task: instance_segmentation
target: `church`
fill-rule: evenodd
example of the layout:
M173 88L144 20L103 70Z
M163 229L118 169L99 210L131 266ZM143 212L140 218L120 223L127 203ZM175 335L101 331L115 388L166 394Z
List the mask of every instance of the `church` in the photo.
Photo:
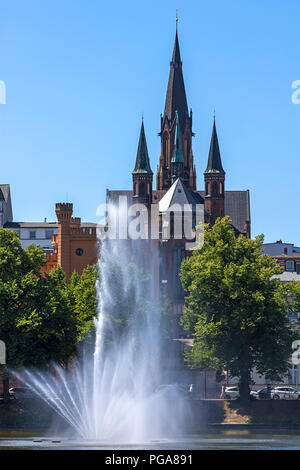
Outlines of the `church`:
M225 190L225 171L223 167L215 120L213 122L211 139L208 154L207 164L204 168L203 189L197 188L197 175L192 146L193 134L193 113L189 108L185 89L177 27L175 41L170 67L164 111L161 115L159 136L161 140L161 149L156 174L156 189L153 188L153 173L148 152L145 131L143 121L141 128L135 165L132 175L132 190L107 190L107 202L116 202L120 196L126 196L131 203L137 202L148 205L157 204L159 209L159 215L165 213L175 204L182 207L186 204L193 208L197 205L203 205L204 222L213 225L217 218L227 216L231 218L236 235L242 234L250 238L250 203L249 190ZM160 224L158 243L158 259L157 274L159 289L165 292L172 302L173 313L179 318L182 312L184 301L184 293L180 282L179 273L181 263L185 256L190 255L187 251L184 238L177 239L171 231L169 237L164 236L164 224Z

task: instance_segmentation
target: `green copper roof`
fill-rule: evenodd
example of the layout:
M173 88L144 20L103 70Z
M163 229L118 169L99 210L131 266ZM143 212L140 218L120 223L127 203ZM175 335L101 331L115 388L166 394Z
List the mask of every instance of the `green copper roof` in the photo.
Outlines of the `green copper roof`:
M139 141L136 160L135 168L133 172L131 173L135 174L140 173L144 173L153 174L152 170L151 170L149 157L147 147L146 138L145 134L143 120L142 123Z
M218 140L215 122L215 119L214 121L210 147L207 167L205 171L205 173L225 173L222 164L220 153Z
M184 158L182 148L181 136L180 131L179 119L177 109L175 113L176 117L176 127L175 132L174 147L172 159L172 163L184 163Z

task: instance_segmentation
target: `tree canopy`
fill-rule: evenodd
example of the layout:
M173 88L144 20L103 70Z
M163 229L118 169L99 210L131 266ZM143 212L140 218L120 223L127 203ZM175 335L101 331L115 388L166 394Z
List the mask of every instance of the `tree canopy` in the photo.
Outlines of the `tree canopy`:
M279 280L271 277L282 271L278 264L270 257L261 252L263 236L259 236L252 240L242 235L236 237L229 217L217 220L212 228L207 225L205 229L203 247L193 252L192 256L183 261L181 269L181 279L187 295L182 323L186 331L194 337L194 347L186 353L186 358L191 368L206 367L217 369L224 368L234 377L238 377L241 398L245 399L249 398L249 388L251 381L251 371L255 368L258 373L272 380L280 380L287 370L292 351L292 343L296 335L288 321L286 297L282 293Z
M44 366L51 361L65 362L74 352L76 337L76 323L70 307L70 303L65 291L61 288L61 284L64 280L64 274L59 270L55 270L48 276L42 276L40 269L44 262L42 248L32 245L24 250L21 245L18 235L13 230L0 229L0 337L6 344L8 367L33 366Z

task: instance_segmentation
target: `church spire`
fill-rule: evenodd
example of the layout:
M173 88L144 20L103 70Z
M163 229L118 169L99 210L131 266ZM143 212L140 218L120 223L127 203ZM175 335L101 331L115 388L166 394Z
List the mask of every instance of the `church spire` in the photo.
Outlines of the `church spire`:
M148 152L146 139L143 120L142 121L142 122L139 141L138 147L135 167L133 173L134 174L140 173L144 173L153 174L152 170L151 170L149 157Z
M150 166L150 161L148 153L146 138L145 133L143 119L142 122L137 153L136 162L135 167L132 173L133 179L133 196L137 198L140 203L144 203L151 204L152 200L152 191L153 173Z
M175 134L178 127L180 131L181 149L180 154L183 159L178 168L183 167L180 171L185 184L191 189L196 190L196 180L194 172L194 167L192 147L192 139L193 135L192 126L192 112L188 113L188 109L185 89L182 70L182 64L179 45L177 26L176 28L175 40L170 69L169 78L164 113L161 117L161 129L159 134L161 138L161 149L159 163L159 169L157 172L157 189L160 190L168 189L172 185L173 175L173 169L174 145L176 142Z
M178 111L181 128L184 129L185 120L188 113L188 109L185 89L183 76L182 69L182 64L179 45L177 27L176 29L175 41L174 45L172 59L170 63L170 71L167 92L165 106L164 115L167 116L170 122L174 122L175 114L176 109Z
M211 140L209 153L207 167L205 171L205 173L225 173L222 164L217 134L215 122L215 118L214 116L213 128Z
M225 172L223 168L221 158L215 122L215 117L214 119L213 128L208 159L207 167L204 173L205 189L205 209L210 215L210 223L213 225L218 217L224 217L225 211Z

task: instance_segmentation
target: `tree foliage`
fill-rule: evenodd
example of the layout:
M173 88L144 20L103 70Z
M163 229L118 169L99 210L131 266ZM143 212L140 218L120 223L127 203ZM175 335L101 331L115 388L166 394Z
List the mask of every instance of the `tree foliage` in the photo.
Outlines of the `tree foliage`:
M96 265L88 265L83 271L81 275L76 272L73 273L68 288L73 313L76 319L77 331L77 338L78 342L87 341L91 342L94 337L94 319L97 314L97 293L96 288L97 282L100 282L99 275L99 271Z
M76 326L68 298L60 283L65 282L64 274L58 270L45 277L41 275L40 269L44 262L42 248L31 245L25 251L21 246L20 241L16 233L12 230L0 229L0 337L6 344L8 365L12 367L31 366L46 366L50 361L65 362L74 352L76 336Z
M217 219L214 227L205 226L204 243L202 248L194 251L192 256L183 261L181 269L181 278L184 288L187 293L185 310L182 319L183 326L194 338L194 346L185 356L191 368L208 367L216 369L223 367L234 377L238 377L241 398L247 399L249 395L249 387L251 380L251 372L255 367L257 372L272 380L280 380L288 368L294 334L286 314L287 310L286 300L279 285L280 281L271 277L282 270L273 259L260 251L264 236L259 236L252 240L241 235L236 237L229 218Z

